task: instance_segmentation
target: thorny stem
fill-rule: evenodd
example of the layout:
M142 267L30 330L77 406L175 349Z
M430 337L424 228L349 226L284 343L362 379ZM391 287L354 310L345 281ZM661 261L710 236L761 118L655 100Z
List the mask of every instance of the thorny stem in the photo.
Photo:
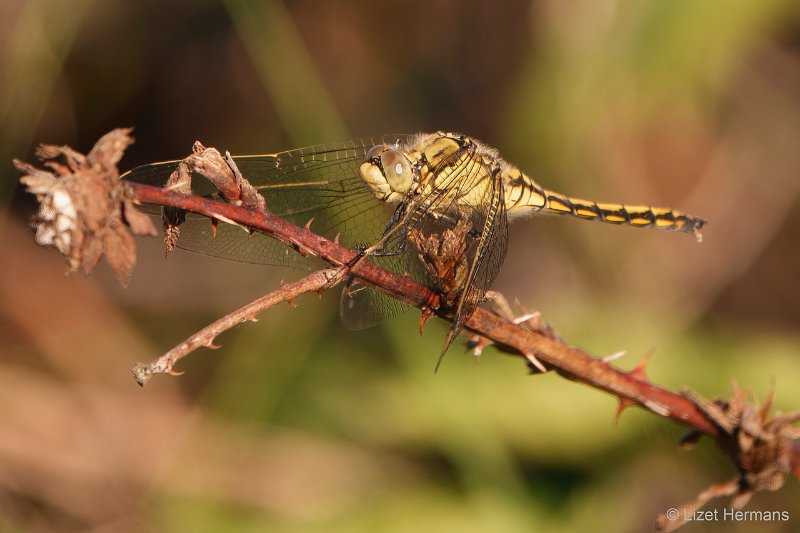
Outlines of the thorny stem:
M543 364L568 378L601 390L712 437L719 436L719 430L692 401L680 395L656 386L573 347L535 332L479 307L466 322L465 327L489 339L503 347L509 348L514 355L534 354ZM239 224L273 236L302 253L315 255L335 266L345 266L358 260L358 253L313 233L309 229L296 226L275 215L218 201L176 193L160 188L134 183L128 183L136 201L184 209ZM383 270L368 261L360 261L351 273L376 289L421 309L436 296L429 288L408 277ZM800 470L800 445L795 444L793 467Z
M594 357L574 347L478 307L465 323L466 328L494 342L502 350L525 358L529 365L531 356L566 378L583 383L619 398L621 408L637 405L658 415L667 417L697 432L711 436L724 450L726 442L737 436L728 434L691 399L656 386L645 379L641 368L628 372L615 368L609 362ZM315 255L348 273L380 291L422 309L427 313L439 313L438 309L431 309L430 302L435 302L437 295L427 287L409 277L383 270L368 261L359 261L359 254L313 233L307 228L301 228L263 210L240 207L230 204L130 182L129 186L137 201L188 210L226 221L239 224L275 237L305 255ZM800 440L795 438L791 443L787 460L791 472L800 478ZM730 457L737 464L738 456Z
M218 348L213 342L218 335L238 324L247 321L257 321L256 316L263 311L282 302L292 302L296 297L309 292L321 292L341 282L347 274L347 270L343 268L331 268L317 271L299 280L283 285L274 291L247 304L217 320L194 334L151 363L139 363L131 370L140 386L144 386L154 374L162 374L179 375L183 373L172 370L177 362L199 347Z

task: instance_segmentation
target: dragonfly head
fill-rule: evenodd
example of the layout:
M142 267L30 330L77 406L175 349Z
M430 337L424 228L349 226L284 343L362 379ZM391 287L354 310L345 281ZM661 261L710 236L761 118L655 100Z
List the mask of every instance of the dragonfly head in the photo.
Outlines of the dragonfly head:
M404 193L409 191L414 183L414 171L408 157L394 145L380 144L373 147L368 151L365 161L360 168L361 178L367 183L378 198L385 201L399 201Z

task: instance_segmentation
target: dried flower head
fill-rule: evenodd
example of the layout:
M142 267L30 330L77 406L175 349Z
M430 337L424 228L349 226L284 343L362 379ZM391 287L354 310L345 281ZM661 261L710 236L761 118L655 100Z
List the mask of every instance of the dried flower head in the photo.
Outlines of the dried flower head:
M36 195L41 208L32 220L38 245L55 247L66 259L69 274L81 268L87 274L93 269L103 254L123 287L129 281L135 261L135 246L131 233L155 236L156 230L149 218L137 210L119 179L119 172L116 166L125 150L133 141L129 134L131 129L116 129L102 137L86 156L66 146L40 145L35 153L49 170L40 169L16 159L13 164L25 175L20 180L29 192Z

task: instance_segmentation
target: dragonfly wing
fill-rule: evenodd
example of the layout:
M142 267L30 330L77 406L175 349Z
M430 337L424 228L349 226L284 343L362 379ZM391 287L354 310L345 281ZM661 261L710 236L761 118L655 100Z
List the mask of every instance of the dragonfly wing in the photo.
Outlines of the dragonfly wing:
M376 325L401 314L408 310L410 306L403 302L371 288L356 279L352 279L342 291L340 299L340 315L343 325L349 330L362 330Z
M218 224L215 233L210 220L206 217L187 215L186 220L179 226L180 230L177 246L182 249L209 256L241 262L292 268L303 271L311 271L325 268L326 263L317 257L303 256L281 242L260 233L250 233L243 227L222 223Z
M396 142L402 135L385 138L370 138L308 147L268 155L233 157L242 174L265 198L268 210L298 225L303 225L312 219L311 231L332 239L338 235L342 244L349 247L375 242L382 233L391 210L375 198L359 175L358 170L368 150L375 144ZM276 241L258 234L251 236L240 228L219 223L216 237L212 237L211 224L205 216L188 213L186 222L182 224L178 247L203 254L239 261L298 268L305 271L322 265L318 260L301 256ZM179 162L171 161L138 167L124 175L124 179L162 187ZM191 193L216 198L214 187L200 176L193 176ZM151 205L147 210L153 214L160 214L160 208Z
M485 293L499 272L507 251L507 216L503 199L503 183L498 169L492 161L476 156L473 145L468 144L445 160L433 171L436 176L432 194L418 202L411 213L408 234L424 258L423 263L438 290L444 293L445 299L454 309L454 317L447 343L463 328L463 323L485 297Z

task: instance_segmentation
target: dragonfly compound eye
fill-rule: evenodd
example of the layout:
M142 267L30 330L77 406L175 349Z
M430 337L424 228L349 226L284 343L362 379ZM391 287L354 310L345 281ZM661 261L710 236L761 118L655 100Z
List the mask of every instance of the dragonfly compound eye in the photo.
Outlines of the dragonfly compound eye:
M366 161L378 160L383 151L389 149L386 144L380 144L374 146L370 148L366 155Z
M380 156L381 164L385 178L391 189L396 192L405 193L410 189L413 182L413 171L407 158L399 151L392 149L386 149Z

